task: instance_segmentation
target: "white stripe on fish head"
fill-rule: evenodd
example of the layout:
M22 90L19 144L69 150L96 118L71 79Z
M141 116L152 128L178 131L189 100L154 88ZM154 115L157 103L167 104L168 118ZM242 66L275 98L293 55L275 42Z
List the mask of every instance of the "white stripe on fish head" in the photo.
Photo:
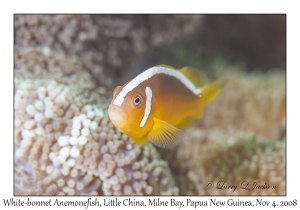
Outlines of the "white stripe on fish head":
M146 95L146 103L144 113L144 115L141 122L140 123L140 127L143 127L147 121L148 118L151 111L152 97L152 91L150 87L146 87L145 89Z
M157 74L163 74L175 77L177 79L182 83L191 91L196 95L200 94L202 90L198 88L183 74L179 71L174 70L166 67L160 66L156 66L147 70L140 74L136 77L123 88L117 96L114 101L113 104L120 106L121 106L128 92L132 91L133 89L143 82L149 79L153 76Z

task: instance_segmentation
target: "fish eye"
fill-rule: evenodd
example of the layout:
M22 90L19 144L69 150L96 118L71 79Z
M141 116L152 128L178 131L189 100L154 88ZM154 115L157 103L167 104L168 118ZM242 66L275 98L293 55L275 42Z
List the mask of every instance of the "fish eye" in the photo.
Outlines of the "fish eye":
M135 96L132 102L134 106L136 106L140 105L142 100L140 96L136 96L136 98Z

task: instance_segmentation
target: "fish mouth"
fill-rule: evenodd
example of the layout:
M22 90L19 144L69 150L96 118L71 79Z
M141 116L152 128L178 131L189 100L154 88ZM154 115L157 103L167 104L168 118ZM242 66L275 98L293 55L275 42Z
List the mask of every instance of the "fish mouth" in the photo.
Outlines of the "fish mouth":
M108 113L110 118L114 125L119 126L124 123L124 121L128 119L129 117L129 115L127 111L120 106L114 105L115 104L110 104L108 109Z

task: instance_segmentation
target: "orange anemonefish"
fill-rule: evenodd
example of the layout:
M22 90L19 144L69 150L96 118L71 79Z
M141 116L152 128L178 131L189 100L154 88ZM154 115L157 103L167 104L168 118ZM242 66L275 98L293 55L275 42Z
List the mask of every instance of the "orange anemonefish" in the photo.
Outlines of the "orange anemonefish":
M177 70L172 67L164 65L160 65L148 69L123 86L117 86L114 91L113 98L108 110L109 116L113 124L123 133L127 134L133 142L142 145L149 141L160 147L169 148L175 146L182 138L182 129L190 124L196 119L201 117L203 109L206 103L218 95L225 83L224 81L217 81L203 87L203 78L200 72L190 67L185 67L179 70Z

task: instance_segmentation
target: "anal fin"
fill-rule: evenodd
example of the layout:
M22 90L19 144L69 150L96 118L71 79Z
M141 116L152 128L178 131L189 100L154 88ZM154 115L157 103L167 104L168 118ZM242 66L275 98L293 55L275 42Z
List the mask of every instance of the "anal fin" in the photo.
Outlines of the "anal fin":
M172 125L162 120L158 119L154 117L153 120L154 120L154 124L152 128L148 134L148 140L154 144L159 147L168 148L170 148L176 146L180 141L183 137L183 132L179 129Z
M194 124L197 119L197 118L190 116L187 117L178 124L175 126L181 129L187 128L188 127L193 124Z
M133 142L138 145L143 146L149 143L150 142L146 139L138 139L130 138L132 142Z

